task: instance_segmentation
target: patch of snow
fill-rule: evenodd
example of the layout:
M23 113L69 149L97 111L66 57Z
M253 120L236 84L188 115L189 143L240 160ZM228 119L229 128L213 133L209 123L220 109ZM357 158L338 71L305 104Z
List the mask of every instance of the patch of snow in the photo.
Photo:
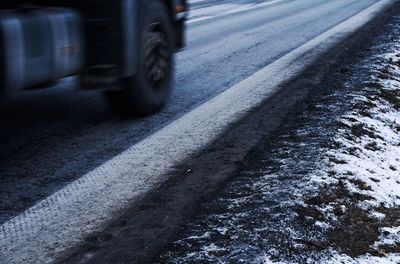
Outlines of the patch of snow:
M368 215L372 218L374 218L378 220L383 220L386 216L385 214L378 212L374 211L372 212Z
M260 257L257 261L257 263L268 264L293 264L290 262L279 262L281 261L276 262L271 260L269 256L265 255L267 256L264 256Z
M385 258L368 255L357 258L353 258L349 256L343 254L335 253L337 254L332 254L332 255L329 260L321 261L321 264L396 264L400 263L400 254L388 254Z
M184 239L186 240L196 240L209 237L210 236L210 232L209 233L208 231L204 233L200 236L191 236Z
M314 176L313 180L316 182L332 182L345 175L352 174L346 182L349 191L370 196L372 200L364 201L372 206L378 206L383 205L387 207L391 207L400 206L400 163L399 159L400 155L400 133L397 131L400 126L400 111L396 110L390 103L381 99L374 100L375 106L366 110L370 113L370 116L361 116L358 112L351 113L343 117L340 121L344 125L349 127L360 126L374 136L362 135L358 137L353 135L349 138L348 133L348 129L339 129L335 141L342 147L328 151L328 156L341 161L339 164L327 164L327 168L336 172L335 176L326 178L322 180L320 176ZM400 80L380 80L379 83L385 90L392 90L400 86ZM358 95L353 98L354 104L361 102L369 102L368 98ZM394 77L400 77L400 67L394 67L395 71L392 72ZM386 54L382 56L388 60L393 59L398 52L389 55ZM365 186L362 188L353 182L362 182ZM347 149L356 149L356 152L348 153Z
M381 228L381 234L379 240L374 244L374 248L378 248L381 245L393 245L400 244L400 226L396 227L387 227Z

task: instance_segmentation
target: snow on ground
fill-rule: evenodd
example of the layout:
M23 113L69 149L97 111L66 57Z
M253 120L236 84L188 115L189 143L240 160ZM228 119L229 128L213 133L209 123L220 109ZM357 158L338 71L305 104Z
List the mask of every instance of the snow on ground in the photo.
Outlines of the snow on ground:
M389 264L398 263L398 256L395 254L391 254L385 257L385 258L370 256L366 256L356 259L355 259L343 254L340 254L336 252L336 254L329 259L330 260L320 262L320 264ZM264 264L294 264L296 263L282 262L280 261L276 262L269 259L269 257L265 257L262 261L261 263Z
M338 136L334 139L342 148L331 150L328 154L332 159L342 161L335 165L333 169L337 175L351 175L346 182L347 187L353 192L358 192L374 198L365 202L369 204L375 206L385 205L390 207L395 206L400 206L400 168L398 168L400 161L400 112L393 107L391 103L381 98L372 98L372 100L364 96L353 99L355 104L362 102L368 104L374 104L371 108L365 109L364 117L356 112L348 115L341 121L345 126L351 128L352 135L349 138L348 129L339 130ZM382 87L382 93L392 92L399 93L391 82L378 81L374 84ZM397 71L390 71L394 78L400 77L400 73L397 66ZM351 152L345 151L350 149L355 150ZM338 180L335 176L333 179Z
M399 262L399 255L397 254L390 254L384 257L385 258L373 256L363 256L359 258L355 259L343 254L338 254L337 252L337 254L333 256L330 260L322 262L321 264L398 264Z
M400 43L396 44L388 54L380 54L375 58L376 64L372 65L374 74L371 78L371 82L365 83L364 94L354 96L351 103L356 106L353 111L341 117L338 121L343 124L343 128L338 129L337 133L333 140L337 147L328 151L325 160L325 168L322 168L323 180L320 172L313 176L313 181L318 184L325 183L337 184L339 181L352 194L362 195L366 199L360 199L357 206L370 213L370 217L379 221L377 225L394 224L399 224L399 219L385 223L386 214L380 212L384 207L387 211L400 209L400 61ZM372 247L380 256L372 256L368 254L355 258L337 253L332 255L326 263L400 263L400 226L385 226L379 228L380 236ZM332 208L326 205L319 208L319 211L331 213L331 217L335 218ZM387 253L388 248L397 253Z
M379 238L379 241L376 242L373 247L375 248L379 248L379 246L384 245L392 245L399 244L400 242L400 226L396 226L398 227L387 227L381 228L381 234Z

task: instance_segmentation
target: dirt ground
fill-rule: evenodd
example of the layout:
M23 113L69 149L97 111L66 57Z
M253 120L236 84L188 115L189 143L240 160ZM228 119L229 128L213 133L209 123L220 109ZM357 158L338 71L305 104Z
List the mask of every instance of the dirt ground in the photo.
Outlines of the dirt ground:
M248 155L243 164L234 174L233 179L214 199L203 206L202 211L186 228L182 235L161 256L154 259L154 263L342 263L400 263L400 257L400 111L400 31L398 27L400 18L398 14L386 27L382 28L378 37L337 64L316 84L312 86L309 97L296 105L295 110L288 115L275 136L266 138Z

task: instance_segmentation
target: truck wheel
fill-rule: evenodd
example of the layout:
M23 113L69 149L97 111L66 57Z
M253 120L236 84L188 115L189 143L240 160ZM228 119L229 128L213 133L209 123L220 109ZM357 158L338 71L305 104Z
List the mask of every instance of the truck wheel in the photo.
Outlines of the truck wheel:
M106 92L106 96L114 109L123 114L142 116L146 116L154 113L160 110L165 104L169 97L172 85L173 63L173 33L171 23L165 6L159 1L149 1L145 0L140 2L141 4L139 27L139 46L137 71L135 76L130 77L123 81L124 88L122 90Z

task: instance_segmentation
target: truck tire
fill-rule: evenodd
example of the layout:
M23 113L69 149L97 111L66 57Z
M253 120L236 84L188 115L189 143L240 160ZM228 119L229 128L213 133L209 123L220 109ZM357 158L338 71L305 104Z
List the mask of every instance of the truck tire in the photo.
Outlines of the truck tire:
M173 78L173 48L174 35L170 19L166 8L162 2L158 0L153 1L143 0L140 6L139 31L139 48L136 75L123 80L123 90L107 91L106 96L112 107L117 112L125 115L146 116L161 110L168 100L171 91Z

